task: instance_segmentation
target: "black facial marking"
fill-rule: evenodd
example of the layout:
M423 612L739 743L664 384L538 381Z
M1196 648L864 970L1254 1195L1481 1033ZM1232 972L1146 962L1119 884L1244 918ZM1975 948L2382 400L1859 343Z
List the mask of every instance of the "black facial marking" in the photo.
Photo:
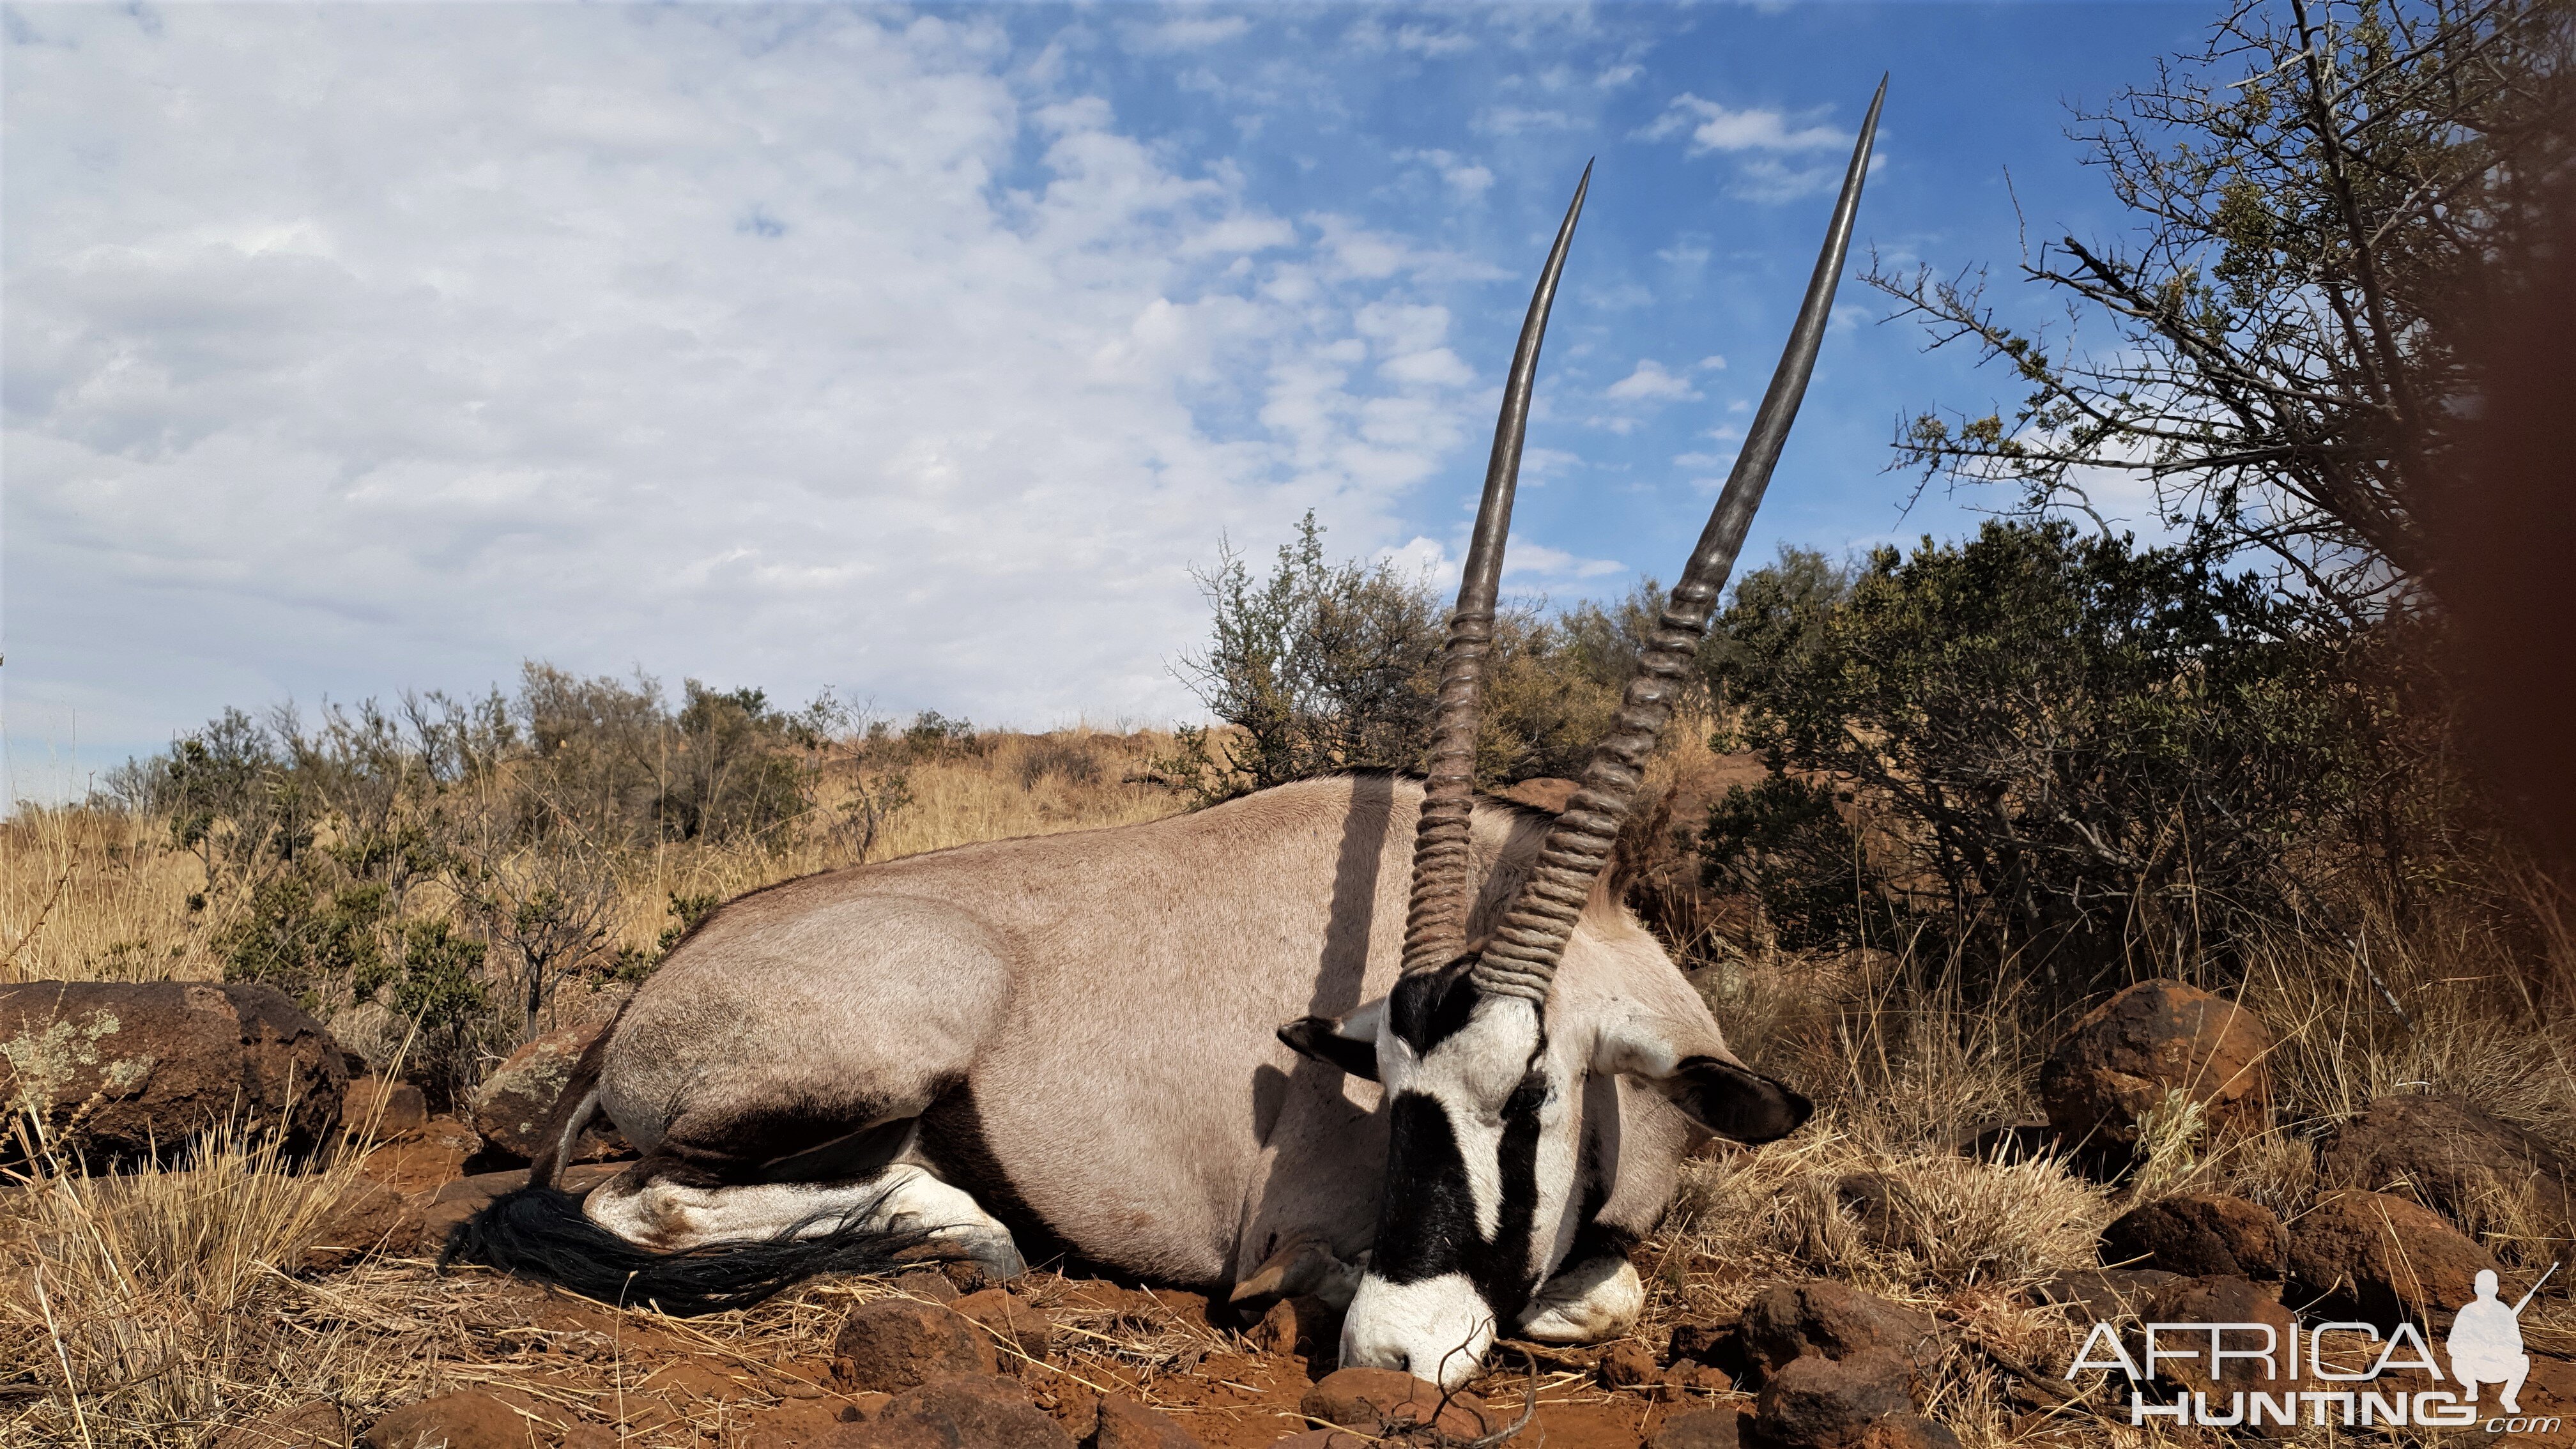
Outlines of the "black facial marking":
M1738 1066L1707 1057L1686 1058L1661 1088L1677 1107L1709 1130L1743 1143L1757 1144L1781 1138L1796 1130L1813 1114L1812 1102L1786 1085Z
M1540 1266L1533 1262L1531 1236L1538 1196L1534 1162L1540 1135L1540 1110L1551 1090L1544 1075L1534 1070L1523 1078L1504 1108L1498 1162L1501 1194L1495 1235L1489 1240L1478 1231L1473 1192L1448 1114L1437 1100L1423 1093L1401 1092L1390 1105L1390 1187L1383 1201L1370 1272L1394 1284L1411 1283L1458 1271L1474 1283L1501 1323L1515 1322L1535 1289Z
M1408 1043L1417 1056L1423 1056L1467 1025L1480 995L1467 973L1473 959L1469 956L1437 970L1417 973L1400 979L1388 998L1389 1026L1394 1035Z
M1337 1034L1340 1023L1333 1018L1309 1016L1279 1027L1276 1034L1281 1042L1304 1057L1371 1081L1380 1079L1375 1043L1348 1039Z

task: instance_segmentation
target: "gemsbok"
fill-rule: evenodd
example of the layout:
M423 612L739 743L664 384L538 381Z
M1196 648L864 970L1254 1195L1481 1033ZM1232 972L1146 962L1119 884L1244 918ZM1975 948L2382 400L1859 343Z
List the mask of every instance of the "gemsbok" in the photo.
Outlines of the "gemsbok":
M1371 772L1304 781L1148 825L980 844L793 880L728 902L678 944L575 1069L530 1182L458 1229L448 1254L681 1314L738 1306L819 1272L884 1270L909 1251L970 1257L1000 1276L1060 1254L1151 1280L1231 1290L1238 1301L1309 1291L1347 1300L1341 1362L1402 1369L1452 1387L1472 1375L1498 1331L1550 1342L1615 1337L1642 1311L1643 1288L1626 1250L1667 1211L1680 1161L1711 1133L1761 1143L1797 1129L1810 1103L1735 1058L1700 996L1603 882L1604 867L1799 407L1843 266L1886 86L1865 117L1792 335L1726 483L1570 803L1555 816L1477 797L1471 775L1479 693L1541 338L1589 183L1588 167L1549 252L1515 350L1443 661L1426 779ZM554 1187L565 1148L603 1112L642 1156L583 1199Z

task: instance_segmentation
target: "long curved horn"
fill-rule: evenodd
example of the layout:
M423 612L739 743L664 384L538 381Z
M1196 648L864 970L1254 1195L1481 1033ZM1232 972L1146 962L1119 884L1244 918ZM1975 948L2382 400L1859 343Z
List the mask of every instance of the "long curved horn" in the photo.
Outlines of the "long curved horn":
M1541 857L1473 969L1473 979L1483 991L1526 998L1543 1006L1574 925L1643 783L1643 767L1669 719L1678 682L1694 658L1802 399L1817 354L1851 235L1886 85L1884 77L1868 109L1805 299L1774 377L1700 539L1648 639L1609 732L1596 747L1578 789L1546 838Z
M1444 649L1429 756L1425 798L1418 825L1402 969L1409 972L1443 966L1463 952L1472 874L1470 858L1474 758L1482 674L1491 645L1501 570L1539 352L1557 284L1586 195L1591 166L1588 162L1549 254L1526 315L1505 386L1477 520L1462 569L1461 585Z

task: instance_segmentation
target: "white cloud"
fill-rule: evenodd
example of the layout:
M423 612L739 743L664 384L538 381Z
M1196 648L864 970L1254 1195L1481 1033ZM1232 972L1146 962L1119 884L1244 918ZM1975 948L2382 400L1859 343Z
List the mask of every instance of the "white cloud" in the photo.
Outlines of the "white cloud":
M178 9L17 12L5 101L10 142L5 275L12 732L24 738L147 744L232 702L479 685L538 655L587 672L645 668L797 695L827 684L994 721L1173 716L1192 707L1162 666L1204 623L1185 570L1223 534L1272 539L1314 504L1353 548L1383 537L1400 493L1471 448L1473 384L1422 284L1492 274L1469 259L1329 217L1300 228L1254 204L1229 168L1190 169L1132 135L1096 96L1016 90L1005 35L991 16L849 11L482 9Z
M1489 107L1478 113L1472 124L1481 133L1500 136L1515 136L1534 131L1566 130L1574 126L1572 119L1564 111L1499 105Z
M1593 579L1628 573L1626 566L1616 560L1584 558L1564 550L1532 543L1515 533L1506 545L1504 575L1573 581Z
M1797 151L1850 145L1850 137L1828 126L1792 127L1782 111L1764 108L1735 109L1685 93L1675 97L1657 120L1636 133L1638 139L1663 140L1688 131L1690 155L1711 151Z
M1392 158L1398 161L1418 161L1428 165L1438 172L1444 182L1464 200L1473 201L1482 197L1494 184L1495 178L1491 170L1482 165L1472 163L1445 149L1416 149L1394 152Z
M1201 49L1238 39L1250 30L1250 20L1242 15L1203 15L1181 14L1150 24L1139 24L1127 28L1131 48L1150 53L1165 53Z
M1605 390L1604 396L1616 401L1657 403L1694 399L1702 396L1685 377L1671 372L1651 359L1641 359L1631 373Z

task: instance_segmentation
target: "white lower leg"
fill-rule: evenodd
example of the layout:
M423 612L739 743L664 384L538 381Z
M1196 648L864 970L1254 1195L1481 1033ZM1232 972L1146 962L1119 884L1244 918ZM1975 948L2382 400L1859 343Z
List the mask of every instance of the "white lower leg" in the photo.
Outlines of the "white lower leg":
M846 1230L891 1234L919 1234L927 1240L959 1247L988 1268L1008 1276L1025 1270L1006 1228L982 1210L970 1195L909 1164L898 1164L863 1179L840 1183L782 1183L706 1188L659 1182L636 1185L622 1175L592 1192L584 1204L584 1215L611 1233L652 1251L675 1252L715 1243L771 1240L787 1234L804 1239Z

